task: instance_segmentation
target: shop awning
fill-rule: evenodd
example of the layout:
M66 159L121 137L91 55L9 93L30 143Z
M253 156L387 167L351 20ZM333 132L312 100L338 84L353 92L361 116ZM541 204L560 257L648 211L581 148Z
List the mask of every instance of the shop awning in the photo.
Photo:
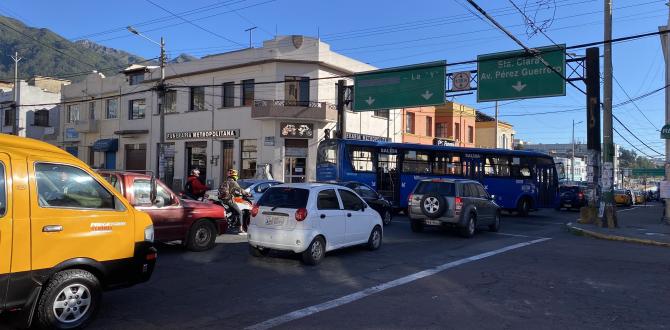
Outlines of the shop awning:
M92 149L95 151L99 152L116 151L118 150L118 139L99 139L93 144Z

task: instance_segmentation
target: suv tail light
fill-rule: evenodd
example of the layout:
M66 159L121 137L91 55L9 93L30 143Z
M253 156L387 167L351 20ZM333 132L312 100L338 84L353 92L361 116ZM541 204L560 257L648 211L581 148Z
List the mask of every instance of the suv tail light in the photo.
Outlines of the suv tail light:
M459 213L462 208L463 203L461 197L455 197L455 209L456 213Z
M584 197L584 193L583 192L579 192L578 194L578 198L581 199L585 198Z
M259 211L259 206L256 204L254 204L251 210L251 214L254 218L258 213Z
M295 214L295 219L298 221L302 221L306 219L308 213L306 208L301 208L297 210Z

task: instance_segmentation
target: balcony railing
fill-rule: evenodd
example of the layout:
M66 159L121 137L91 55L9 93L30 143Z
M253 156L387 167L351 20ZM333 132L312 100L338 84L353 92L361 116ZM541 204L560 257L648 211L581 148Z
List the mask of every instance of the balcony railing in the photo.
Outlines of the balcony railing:
M335 122L337 118L337 113L336 106L327 102L305 101L283 100L256 100L253 105L251 115L255 119L273 119L277 118L296 119L302 119L331 122Z

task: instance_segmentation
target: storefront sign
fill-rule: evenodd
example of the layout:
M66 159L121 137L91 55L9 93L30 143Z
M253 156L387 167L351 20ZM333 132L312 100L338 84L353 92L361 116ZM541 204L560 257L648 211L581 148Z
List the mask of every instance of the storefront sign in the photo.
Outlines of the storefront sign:
M433 143L433 145L438 146L454 146L454 141L446 139L434 138Z
M78 139L79 137L79 133L73 128L66 128L65 133L65 138L68 139Z
M362 134L349 132L345 132L345 139L360 140L369 141L390 142L391 142L391 139L387 137L376 136L372 135Z
M281 125L280 137L297 138L310 138L314 136L313 129L313 124L309 123L288 123L282 122Z
M264 145L267 146L275 146L275 137L273 136L266 136L264 139Z
M235 138L239 137L239 129L226 129L222 130L212 130L202 131L180 132L174 132L166 133L166 140L172 140L195 139L200 139L204 138L208 139L225 138Z

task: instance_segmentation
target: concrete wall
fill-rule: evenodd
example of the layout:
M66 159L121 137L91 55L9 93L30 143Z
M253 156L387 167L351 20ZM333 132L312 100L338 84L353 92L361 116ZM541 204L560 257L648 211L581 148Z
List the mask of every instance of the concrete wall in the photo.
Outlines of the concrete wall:
M19 136L28 137L42 140L53 141L58 133L59 103L61 98L60 94L42 90L41 88L29 85L26 81L21 81L18 88L19 92L18 102L19 106ZM5 105L0 112L0 124L2 133L12 133L12 125L4 126L5 117L5 110L9 108L9 104L12 102L14 97L13 90L0 92L0 103L4 103ZM49 111L49 127L34 126L34 116L35 112L41 110L45 110Z

